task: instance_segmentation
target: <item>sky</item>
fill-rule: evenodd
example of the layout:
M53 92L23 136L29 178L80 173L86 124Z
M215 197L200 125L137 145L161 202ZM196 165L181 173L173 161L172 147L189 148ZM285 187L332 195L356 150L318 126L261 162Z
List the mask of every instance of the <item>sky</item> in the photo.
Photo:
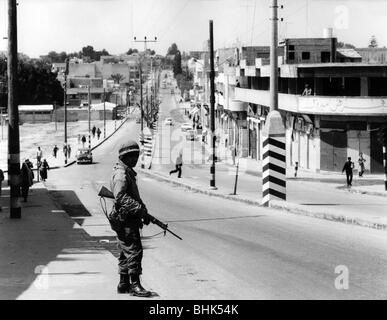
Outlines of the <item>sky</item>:
M212 19L214 24L214 48L229 47L236 44L247 45L270 45L270 0L18 0L18 50L32 57L38 57L53 50L70 52L79 51L86 45L92 45L95 50L107 49L111 54L125 53L129 48L143 49L145 44L132 42L135 35L138 40L158 38L157 42L148 44L148 47L165 56L168 46L175 42L181 51L202 50L204 43L209 37L209 20ZM285 6L279 12L279 17L284 19L279 24L279 37L322 37L324 28L331 27L334 35L341 41L354 44L358 47L367 47L371 36L375 35L380 47L387 46L387 0L279 0L277 4ZM7 0L0 0L0 51L7 50L7 40L2 39L7 35Z

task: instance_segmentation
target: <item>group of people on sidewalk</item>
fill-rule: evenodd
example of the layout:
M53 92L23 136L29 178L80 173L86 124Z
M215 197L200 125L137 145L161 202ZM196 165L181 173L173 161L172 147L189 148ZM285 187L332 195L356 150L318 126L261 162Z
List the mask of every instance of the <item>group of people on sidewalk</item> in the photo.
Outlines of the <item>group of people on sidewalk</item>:
M33 164L28 158L22 163L20 175L21 179L21 192L23 199L24 197L24 202L27 202L30 187L34 184L33 183L35 176L33 170ZM48 171L50 168L48 163L46 159L43 159L41 162L40 159L37 162L37 169L42 181L46 181L46 180L48 176Z

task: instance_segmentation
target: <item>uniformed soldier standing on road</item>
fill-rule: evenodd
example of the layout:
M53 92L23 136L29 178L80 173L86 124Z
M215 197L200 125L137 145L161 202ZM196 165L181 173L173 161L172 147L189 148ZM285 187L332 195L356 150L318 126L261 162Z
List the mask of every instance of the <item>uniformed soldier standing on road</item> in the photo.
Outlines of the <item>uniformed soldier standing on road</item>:
M116 230L120 252L118 267L119 266L120 281L117 289L118 293L129 293L135 296L144 297L149 297L152 293L144 289L140 282L140 276L142 272L141 260L142 262L143 251L139 229L145 224L148 225L150 221L146 214L147 210L140 197L136 181L136 172L132 169L136 166L138 159L140 150L138 144L133 141L129 141L120 147L119 152L119 162L115 165L111 179L111 189L114 194L115 202L113 209L116 212L119 222Z

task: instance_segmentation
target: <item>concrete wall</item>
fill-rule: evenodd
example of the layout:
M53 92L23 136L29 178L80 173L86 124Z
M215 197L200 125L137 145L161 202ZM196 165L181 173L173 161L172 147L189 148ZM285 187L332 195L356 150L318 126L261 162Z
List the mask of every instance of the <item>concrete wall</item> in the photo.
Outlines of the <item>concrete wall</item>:
M335 48L336 38L303 38L299 39L286 39L285 48L285 64L308 63L321 63L321 52L329 52L335 56ZM310 59L306 60L302 60L302 52L310 52ZM289 60L289 52L294 52L295 58L294 60ZM289 45L294 45L294 50L289 50ZM334 42L334 44L331 43Z
M27 123L42 123L51 122L52 120L52 113L43 113L45 114L37 113L26 113L20 112L19 115L19 120L20 124Z
M69 64L69 77L77 76L79 77L83 77L87 76L92 77L96 77L96 68L95 64L91 63L87 63L78 64L73 63Z
M74 121L87 121L88 119L88 110L86 109L72 110L71 109L67 111L67 121L73 122ZM94 111L96 110L92 111L91 112L90 116L91 120L103 120L103 111ZM57 112L57 116L56 118L58 122L63 122L64 120L64 109L59 109L55 112ZM111 110L106 110L106 119L109 120L114 120L114 112L110 111ZM55 119L55 114L54 114L52 120L53 122Z

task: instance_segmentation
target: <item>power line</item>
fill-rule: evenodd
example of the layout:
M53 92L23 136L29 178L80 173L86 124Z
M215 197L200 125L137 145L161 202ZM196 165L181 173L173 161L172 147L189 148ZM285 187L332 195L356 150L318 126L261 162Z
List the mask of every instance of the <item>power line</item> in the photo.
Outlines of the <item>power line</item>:
M166 33L171 27L175 25L178 20L179 19L176 19L185 8L188 4L190 1L191 0L186 0L183 5L173 18L169 20L175 20L172 22L167 24L167 26L160 32L161 36L160 38L161 40Z

